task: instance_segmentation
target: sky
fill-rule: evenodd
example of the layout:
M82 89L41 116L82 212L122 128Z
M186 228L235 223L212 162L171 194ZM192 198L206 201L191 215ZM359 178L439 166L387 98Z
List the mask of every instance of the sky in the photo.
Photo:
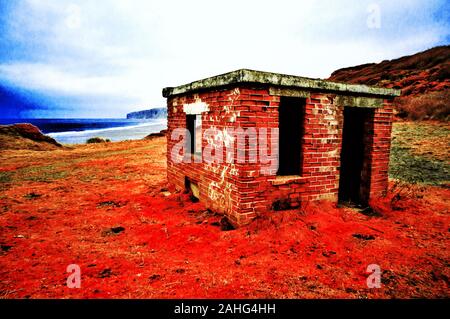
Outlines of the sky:
M450 21L448 0L371 0L365 1L329 0L257 1L229 0L225 1L203 0L176 1L126 0L0 0L0 117L45 118L122 118L127 112L165 106L166 102L161 93L163 87L175 86L242 68L298 75L316 78L327 78L335 69L408 55L450 42Z

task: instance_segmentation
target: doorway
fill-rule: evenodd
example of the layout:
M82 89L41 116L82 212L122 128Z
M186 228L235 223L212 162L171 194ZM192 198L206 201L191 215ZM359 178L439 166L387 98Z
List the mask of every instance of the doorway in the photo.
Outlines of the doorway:
M372 109L356 107L344 107L344 121L342 143L339 188L339 201L357 205L363 205L367 204L367 195L365 191L368 189L368 177L363 178L363 172L365 156L365 143L368 130L367 126Z

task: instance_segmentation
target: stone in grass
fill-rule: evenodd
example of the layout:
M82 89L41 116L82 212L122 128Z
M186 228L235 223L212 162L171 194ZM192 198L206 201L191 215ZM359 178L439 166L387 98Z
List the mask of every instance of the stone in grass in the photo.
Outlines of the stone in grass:
M113 276L113 273L111 269L110 268L106 268L104 269L99 273L98 277L101 278L106 278L111 277L112 274Z
M157 274L154 274L148 277L150 283L151 282L157 281L161 279L161 275Z
M125 228L121 226L116 226L118 227L114 227L106 229L102 231L102 236L108 236L117 235L124 231L125 229Z
M376 238L372 235L370 235L360 234L356 233L356 234L351 235L355 238L363 240L373 240Z
M97 204L98 209L100 207L114 207L118 208L122 207L127 203L122 202L112 201L104 201Z
M37 193L32 192L30 193L29 193L25 195L24 194L24 198L31 200L36 199L42 197L42 195L41 194L37 194Z

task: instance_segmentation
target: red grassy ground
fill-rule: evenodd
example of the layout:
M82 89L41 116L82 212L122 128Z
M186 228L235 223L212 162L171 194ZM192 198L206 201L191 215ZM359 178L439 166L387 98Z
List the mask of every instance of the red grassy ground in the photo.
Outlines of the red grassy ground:
M449 297L449 254L448 250L450 189L392 184L388 198L373 204L378 217L370 217L350 208L338 208L327 202L306 205L300 210L269 213L248 226L232 231L221 231L218 225L220 217L208 212L200 203L192 203L185 194L166 191L165 166L165 142L162 137L151 140L79 146L71 150L58 150L47 152L19 151L3 151L0 156L0 296L8 298L260 298L376 298ZM382 289L369 289L366 285L366 266L375 263L382 268ZM79 290L66 288L66 266L77 263L81 268L82 286ZM107 230L118 225L125 230L115 235ZM355 234L372 236L370 240L355 238Z

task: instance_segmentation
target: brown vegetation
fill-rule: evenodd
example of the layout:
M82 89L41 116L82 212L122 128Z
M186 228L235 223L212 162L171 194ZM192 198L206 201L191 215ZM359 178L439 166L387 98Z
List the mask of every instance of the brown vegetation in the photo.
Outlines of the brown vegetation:
M332 73L329 80L379 86L389 88L401 89L402 93L402 97L396 99L395 103L399 116L413 120L430 119L448 120L450 112L449 104L450 76L450 46L439 46L413 55L379 63L374 63L341 69Z
M0 150L12 149L16 150L23 149L44 151L61 148L62 146L52 138L43 134L37 127L26 123L21 124L7 125L0 125Z
M450 90L447 90L428 93L419 96L401 97L397 98L394 102L398 117L413 120L437 120L448 121L450 118Z

